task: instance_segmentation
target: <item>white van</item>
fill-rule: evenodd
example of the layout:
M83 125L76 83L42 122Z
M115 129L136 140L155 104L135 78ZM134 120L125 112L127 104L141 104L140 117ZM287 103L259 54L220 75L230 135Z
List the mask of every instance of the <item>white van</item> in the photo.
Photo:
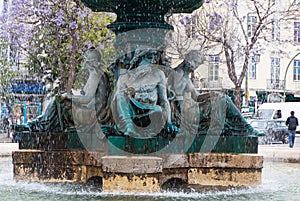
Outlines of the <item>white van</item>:
M283 102L279 103L263 103L258 109L257 116L258 118L269 119L276 119L285 120L290 116L290 112L293 111L295 112L295 115L298 119L300 122L300 102ZM300 133L300 126L298 126L297 129L297 133Z

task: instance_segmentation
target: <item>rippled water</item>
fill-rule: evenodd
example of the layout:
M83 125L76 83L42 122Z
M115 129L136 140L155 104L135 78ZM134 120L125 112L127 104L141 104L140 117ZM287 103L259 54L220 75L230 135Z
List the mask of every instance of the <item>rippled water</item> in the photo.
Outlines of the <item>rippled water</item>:
M136 201L141 200L145 201L150 200L167 201L176 200L181 201L190 200L188 201L197 200L213 201L220 200L224 201L258 200L256 201L267 200L283 200L296 201L300 200L300 164L274 163L264 163L262 183L260 186L241 189L234 189L223 191L189 192L191 193L175 192L149 193L104 193L93 190L84 185L72 184L49 184L37 183L17 182L13 180L13 174L11 158L0 158L0 200L5 201L52 201L56 200L63 201L80 201L85 200L94 201L113 201L117 200L128 201Z

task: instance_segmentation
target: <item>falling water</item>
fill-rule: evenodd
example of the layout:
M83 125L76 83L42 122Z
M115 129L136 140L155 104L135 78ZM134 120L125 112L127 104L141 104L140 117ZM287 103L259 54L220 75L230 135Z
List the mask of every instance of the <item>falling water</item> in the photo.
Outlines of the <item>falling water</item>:
M125 201L150 200L166 201L177 200L185 201L186 200L198 200L213 201L220 200L224 201L258 200L256 201L267 200L286 200L295 201L300 199L300 164L274 163L268 162L264 164L262 179L262 183L260 186L243 188L238 189L234 188L228 190L220 191L215 190L200 192L176 192L146 193L133 193L121 192L111 193L103 192L83 184L66 184L58 183L52 184L40 183L18 182L13 179L13 167L11 158L5 157L0 159L0 190L1 200L6 201L27 201L31 200L46 201L58 200L63 201L80 201L84 200L95 201L110 201L121 200Z

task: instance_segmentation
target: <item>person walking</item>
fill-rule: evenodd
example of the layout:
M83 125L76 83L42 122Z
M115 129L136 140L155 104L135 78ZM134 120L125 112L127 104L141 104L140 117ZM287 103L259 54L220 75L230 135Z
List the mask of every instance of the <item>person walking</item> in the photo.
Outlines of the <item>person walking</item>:
M299 124L298 125L298 120L294 115L294 111L292 111L290 112L291 116L287 118L286 123L286 124L288 127L289 140L289 144L290 148L293 148L295 139L296 129Z

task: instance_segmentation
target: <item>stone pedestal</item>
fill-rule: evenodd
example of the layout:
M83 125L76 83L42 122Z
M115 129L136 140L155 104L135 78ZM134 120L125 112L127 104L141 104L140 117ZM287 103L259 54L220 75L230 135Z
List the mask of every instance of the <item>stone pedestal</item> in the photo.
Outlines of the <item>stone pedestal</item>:
M114 191L139 192L160 192L160 179L162 172L162 158L156 157L137 157L115 156L107 156L102 158L102 168L105 175L103 179L103 190L111 192Z
M263 160L262 156L250 154L216 154L198 153L190 154L189 158L190 162L190 167L188 173L188 183L192 185L211 186L246 186L259 185L261 182L261 170L263 166Z
M87 182L89 178L96 177L103 177L102 170L100 160L99 160L103 155L99 153L95 153L83 151L54 151L32 150L19 150L12 153L13 163L14 179L19 180L39 182L58 182L79 183L83 183Z
M82 151L53 151L31 150L20 150L13 152L14 178L18 180L45 182L64 182L85 183L91 181L98 181L99 186L103 191L112 192L116 191L127 192L159 192L165 185L172 186L172 181L180 179L183 187L193 187L194 189L221 188L259 185L261 182L261 172L263 165L263 156L256 154L239 154L217 153L170 154L165 154L160 157L148 156L104 156L102 153Z

